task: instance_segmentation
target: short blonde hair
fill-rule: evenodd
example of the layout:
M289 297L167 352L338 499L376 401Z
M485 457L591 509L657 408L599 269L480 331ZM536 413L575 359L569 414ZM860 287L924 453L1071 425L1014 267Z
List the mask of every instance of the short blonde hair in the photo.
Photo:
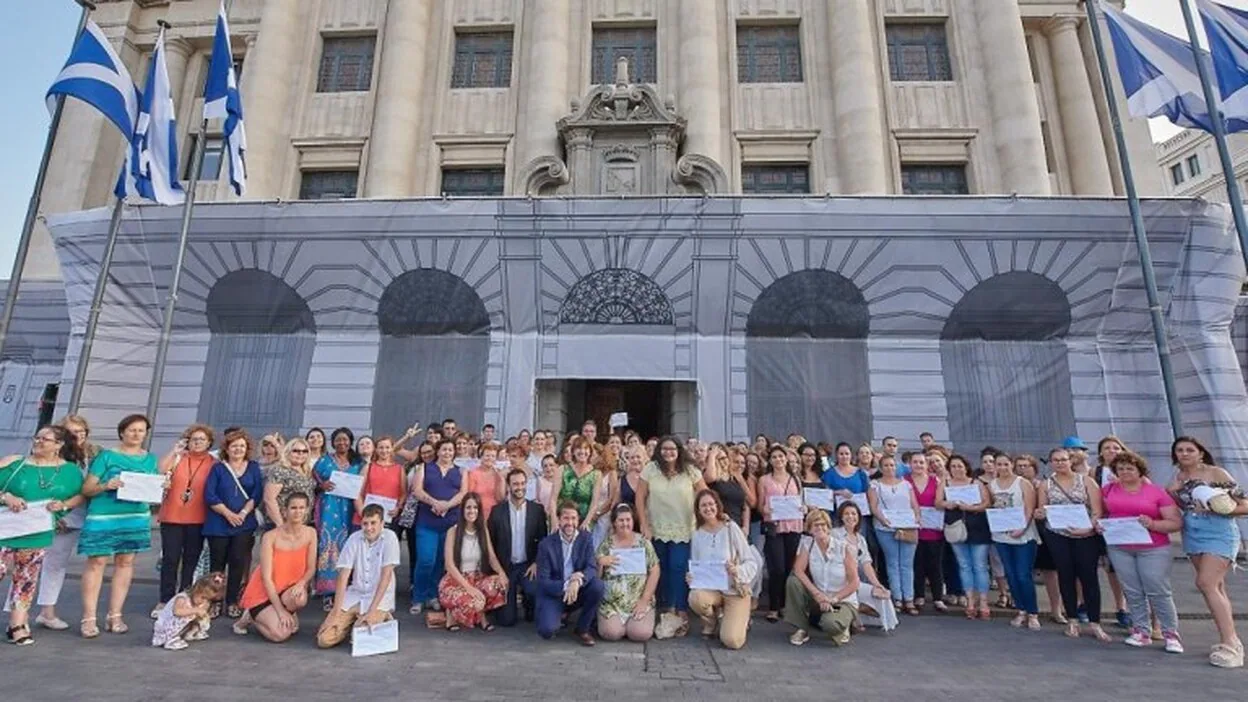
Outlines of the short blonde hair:
M808 532L812 531L814 527L824 525L831 529L831 519L827 513L821 509L813 509L806 514L805 521L805 531Z

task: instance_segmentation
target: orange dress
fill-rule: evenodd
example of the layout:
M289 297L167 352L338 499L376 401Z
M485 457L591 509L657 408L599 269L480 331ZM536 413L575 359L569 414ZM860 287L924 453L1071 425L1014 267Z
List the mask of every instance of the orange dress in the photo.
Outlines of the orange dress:
M468 485L468 491L476 493L480 496L483 519L487 519L493 508L498 502L497 493L499 483L502 478L497 471L486 468L475 468L467 473Z
M279 548L275 545L273 553L273 581L278 594L283 593L302 579L307 570L307 546L286 550ZM249 609L270 601L263 582L261 567L257 567L250 576L239 605L244 609Z

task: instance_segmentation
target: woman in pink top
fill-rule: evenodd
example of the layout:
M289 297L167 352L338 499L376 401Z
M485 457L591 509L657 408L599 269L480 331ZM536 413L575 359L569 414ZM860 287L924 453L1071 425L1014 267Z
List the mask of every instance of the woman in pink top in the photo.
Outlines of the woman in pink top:
M1149 473L1147 463L1143 457L1129 451L1124 451L1113 457L1110 467L1116 479L1103 487L1102 496L1106 519L1134 519L1149 532L1150 543L1135 545L1108 545L1108 555L1121 582L1134 626L1124 643L1137 647L1147 647L1152 643L1148 625L1150 608L1160 623L1166 652L1182 653L1184 649L1179 635L1176 608L1171 594L1170 573L1172 562L1169 534L1182 529L1182 514L1173 499L1161 488L1146 480Z
M914 560L915 597L914 604L916 608L923 609L925 602L923 596L925 582L930 586L934 607L941 612L947 611L948 607L943 600L944 586L942 569L943 547L943 529L928 529L920 528L918 534L919 539ZM941 480L929 472L927 458L924 453L914 453L910 460L911 473L904 478L913 485L917 502L920 508L935 508L937 498L940 493Z
M784 610L786 581L792 571L804 525L803 520L773 520L771 502L774 497L785 496L800 496L801 488L797 477L789 471L789 463L786 448L778 444L772 446L768 454L769 472L758 481L759 499L765 537L764 550L768 579L769 609L766 616L767 621L774 623L780 619L780 612Z
M389 436L381 436L375 440L374 460L361 471L362 487L360 495L355 500L356 510L353 516L353 525L360 525L360 516L369 495L387 498L395 501L393 507L386 506L387 512L385 521L389 524L398 516L407 497L407 491L404 467L394 460L394 439Z
M499 473L496 463L500 447L498 443L488 442L479 447L477 454L479 462L477 466L467 472L468 491L477 494L479 501L479 507L484 520L488 518L493 509L504 497L504 482L503 475Z

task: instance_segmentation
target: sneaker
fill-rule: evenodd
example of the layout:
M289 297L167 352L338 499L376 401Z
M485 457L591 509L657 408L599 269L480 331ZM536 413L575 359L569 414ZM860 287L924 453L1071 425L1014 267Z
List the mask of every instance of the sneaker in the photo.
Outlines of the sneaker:
M1132 628L1132 621L1130 615L1124 610L1118 610L1116 613L1116 621L1119 627L1126 629Z
M1151 638L1148 632L1141 630L1134 630L1129 636L1124 639L1124 643L1130 646L1142 648L1147 647L1151 645Z
M1080 604L1077 609L1076 616L1078 621L1082 624L1086 624L1091 623L1087 613L1086 606L1082 604Z
M69 624L57 617L46 618L41 614L35 617L35 624L50 630L59 631L68 630Z
M187 641L201 641L209 638L208 632L198 628L193 631L187 633L182 637Z
M439 600L435 599L431 599L426 603L426 607L431 610L435 612L441 612L443 608L442 607Z
M418 602L415 602L410 605L409 610L409 614L415 616L421 614L424 608L422 604Z
M810 638L809 634L804 629L798 629L790 636L789 641L793 646L801 646L808 642Z
M1181 654L1185 651L1180 637L1177 632L1167 632L1163 634L1164 642L1164 650L1169 653Z
M833 637L833 642L838 646L842 646L848 644L851 639L851 633L849 629L846 629L840 634Z
M149 613L150 618L154 620L158 619L165 605L164 603L158 603Z
M164 644L163 648L166 650L175 651L186 649L188 646L187 642L181 638L174 638Z

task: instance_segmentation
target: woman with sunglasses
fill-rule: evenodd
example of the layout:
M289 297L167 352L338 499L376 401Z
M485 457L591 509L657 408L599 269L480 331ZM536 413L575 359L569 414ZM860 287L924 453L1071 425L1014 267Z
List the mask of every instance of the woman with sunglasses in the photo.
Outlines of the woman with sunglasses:
M159 464L161 472L167 475L167 488L158 515L161 538L159 601L149 614L153 620L159 617L167 602L179 592L187 590L190 586L204 546L203 527L207 511L204 488L215 460L209 452L213 447L214 435L212 427L196 423L187 427Z
M41 509L53 514L47 523L53 524L85 500L81 494L82 476L77 464L80 449L65 429L58 426L45 426L36 432L29 456L11 456L0 461L0 507L16 513L29 509ZM0 540L0 582L11 563L12 587L9 598L13 605L7 630L7 640L22 647L34 643L28 617L35 597L36 585L44 555L53 542L55 529L49 527L47 531Z
M280 506L286 503L287 498L294 493L300 493L309 497L315 493L316 485L310 458L310 448L304 439L296 438L286 443L280 461L269 469L265 476L263 499L268 527L277 528L283 526L283 511Z

